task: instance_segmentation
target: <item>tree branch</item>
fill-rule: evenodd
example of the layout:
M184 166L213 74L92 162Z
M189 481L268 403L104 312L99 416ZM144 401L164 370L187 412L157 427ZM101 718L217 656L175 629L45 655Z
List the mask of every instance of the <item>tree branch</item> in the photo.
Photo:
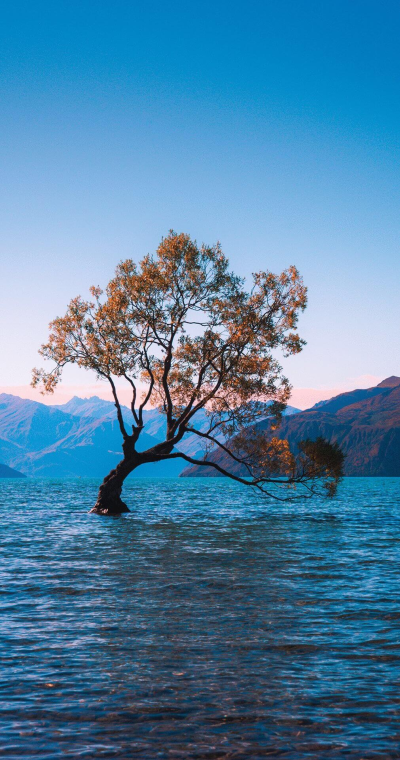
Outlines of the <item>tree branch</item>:
M136 397L137 393L136 386L132 379L125 373L123 375L130 384L132 388L132 392L131 411L136 424L139 425L139 419L137 415L135 406L136 404Z
M285 498L279 497L262 487L259 483L252 480L247 480L226 471L215 462L204 460L197 460L181 452L174 452L174 453L163 455L159 455L155 461L160 461L160 460L181 458L193 465L206 466L211 466L223 475L243 485L249 486L256 488L264 494L282 502L293 501L293 498ZM282 486L294 482L290 480L265 479L264 482Z
M110 375L105 375L107 378L111 386L115 404L117 411L117 416L120 429L124 440L128 440L129 436L126 430L123 419L122 412L119 400L116 391L115 385Z
M202 438L209 440L220 447L224 451L235 461L240 464L244 465L248 471L250 477L253 477L251 470L249 466L246 461L238 457L220 441L212 436L208 433L205 433L193 428L186 428L187 431L195 434Z

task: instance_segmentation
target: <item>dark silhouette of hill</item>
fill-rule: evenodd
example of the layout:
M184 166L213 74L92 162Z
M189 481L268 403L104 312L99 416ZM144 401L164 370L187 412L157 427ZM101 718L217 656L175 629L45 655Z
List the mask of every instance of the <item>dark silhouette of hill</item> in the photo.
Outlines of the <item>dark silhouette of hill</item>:
M294 450L299 441L307 438L314 439L322 435L331 442L337 441L346 455L345 466L345 474L349 476L400 476L400 378L392 376L373 388L353 391L338 396L301 413L283 419L279 432L279 436L287 439ZM237 474L246 475L245 469L232 461L229 456L220 450L214 452L209 458ZM182 472L182 476L209 477L218 475L213 468L189 467ZM269 422L265 420L256 427L269 433Z
M390 388L397 387L400 383L400 378L396 376L390 376L377 385L378 388Z
M26 478L26 475L22 473L3 464L0 464L0 478Z

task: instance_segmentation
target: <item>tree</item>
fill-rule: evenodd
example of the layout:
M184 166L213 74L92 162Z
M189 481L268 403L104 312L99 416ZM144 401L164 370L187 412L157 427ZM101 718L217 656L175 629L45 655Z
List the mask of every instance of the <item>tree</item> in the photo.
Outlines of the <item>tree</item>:
M332 494L341 476L343 457L338 448L322 440L302 443L297 454L290 451L287 441L278 439L276 431L291 389L274 354L278 349L286 356L298 353L304 344L296 330L299 313L306 307L306 289L296 268L292 266L277 276L269 272L255 273L250 293L245 290L244 280L229 271L229 263L220 246L199 246L187 235L171 232L161 242L155 256L147 255L138 265L129 259L120 263L105 292L97 287L91 288L92 301L77 297L71 301L64 317L57 318L51 323L49 341L40 348L40 355L55 362L51 371L34 369L32 383L46 393L54 392L66 364L74 364L92 371L110 383L122 438L123 458L101 483L94 513L115 515L129 510L121 499L123 482L140 464L178 458L215 469L245 485L276 496L284 489L302 485L311 494L322 487ZM156 404L166 417L166 440L145 451L137 451L137 444L144 427L144 408ZM239 477L209 460L209 452L214 447L222 447L233 461L245 463L247 477ZM197 435L204 445L204 458L195 459L176 448L188 433ZM118 396L119 383L121 379L131 388L132 428L127 430ZM265 416L267 400L271 417L271 436L257 434L256 422ZM207 429L196 427L196 415L201 409L206 416Z

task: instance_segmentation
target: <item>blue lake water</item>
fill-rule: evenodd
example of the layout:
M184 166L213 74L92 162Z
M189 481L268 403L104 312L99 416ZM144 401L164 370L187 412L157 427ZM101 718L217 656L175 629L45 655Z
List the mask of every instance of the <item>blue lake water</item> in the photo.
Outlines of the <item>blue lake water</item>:
M291 758L400 758L400 479L359 479L346 479L335 500L286 505L265 501L242 486L220 479L130 480L124 492L132 514L116 519L88 515L98 490L96 481L0 481L1 528L0 703L0 758L145 758Z

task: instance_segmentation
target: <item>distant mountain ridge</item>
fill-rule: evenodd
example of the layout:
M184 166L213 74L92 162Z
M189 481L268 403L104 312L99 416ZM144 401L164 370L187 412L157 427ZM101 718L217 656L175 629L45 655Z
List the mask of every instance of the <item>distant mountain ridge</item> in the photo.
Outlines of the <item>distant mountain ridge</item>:
M83 407L84 415L70 414L59 407L46 405L7 394L0 394L0 461L10 466L18 468L27 475L42 477L102 477L116 465L122 456L122 441L114 406L108 402L114 413L102 414L94 402L94 413L91 417ZM174 462L161 464L159 468L160 476L179 474L182 467ZM141 448L147 448L156 444L159 440L143 432L140 439ZM148 474L147 465L142 467L143 475Z
M287 439L294 450L300 440L308 438L314 439L321 435L331 441L337 441L345 453L345 474L349 476L400 476L400 377L392 376L373 388L360 389L339 395L308 410L284 419L279 430L279 436ZM245 469L233 462L224 452L220 450L213 453L209 458L237 474L245 475ZM212 468L198 467L188 467L182 472L182 476L195 477L207 477L216 476L217 472ZM268 421L263 421L256 426L258 430L265 430L267 435L269 426Z
M116 412L114 403L110 401L104 400L96 396L85 398L74 396L71 400L63 405L59 405L52 407L74 416L116 419ZM163 440L166 432L166 423L165 416L156 409L148 409L143 412L146 433L159 440ZM196 414L196 423L201 430L207 420L206 413L202 410ZM121 407L124 419L128 426L132 424L132 418L131 411L125 406ZM298 413L300 410L292 406L287 405L284 414L287 415ZM194 436L187 436L187 440L191 439L196 441L196 451L198 448L198 439ZM266 413L268 410L268 402L266 405Z
M122 459L122 440L113 403L96 397L84 399L75 397L65 404L50 406L8 394L0 394L0 462L17 469L30 476L45 477L91 477L102 478ZM157 409L150 409L144 412L145 429L139 439L139 449L146 449L163 440L166 428L165 417ZM185 467L184 460L172 460L155 464L144 465L133 475L157 477L176 477ZM201 449L198 437L192 434L185 437L180 445L180 449L193 456L198 455ZM128 431L132 423L131 411L126 407L121 407ZM206 420L205 412L200 412L195 419L199 429L205 428ZM289 406L288 413L297 411Z

